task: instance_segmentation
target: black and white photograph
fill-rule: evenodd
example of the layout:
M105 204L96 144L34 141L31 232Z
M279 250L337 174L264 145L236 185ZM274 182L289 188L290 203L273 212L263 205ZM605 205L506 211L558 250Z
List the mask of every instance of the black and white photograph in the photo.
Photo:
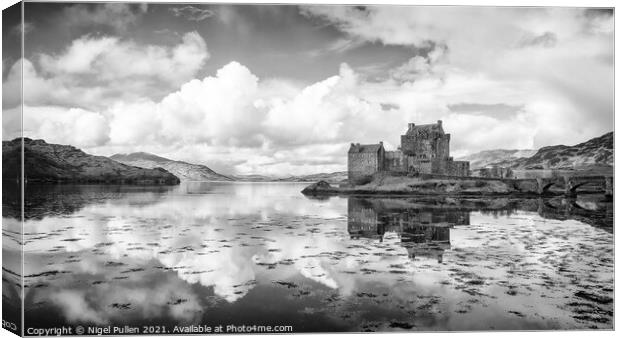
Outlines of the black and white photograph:
M24 1L2 9L2 328L19 336L273 334L364 332L422 332L615 330L614 233L614 7L470 5L276 3Z

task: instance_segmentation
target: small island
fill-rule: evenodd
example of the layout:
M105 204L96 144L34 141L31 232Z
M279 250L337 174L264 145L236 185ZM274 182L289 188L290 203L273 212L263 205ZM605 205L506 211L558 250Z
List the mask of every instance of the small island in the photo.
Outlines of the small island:
M396 151L386 151L382 142L375 144L352 143L348 152L348 179L336 186L321 180L304 188L301 192L306 195L352 194L367 195L463 195L470 196L509 195L523 196L536 195L576 195L578 187L588 186L590 192L601 192L609 197L613 195L613 175L595 174L582 175L578 170L568 174L521 178L516 178L509 167L494 168L486 177L472 176L469 161L455 161L450 155L450 135L443 130L442 121L438 120L435 124L417 125L410 123L406 132L401 137L401 145ZM601 139L607 139L609 135L604 135Z

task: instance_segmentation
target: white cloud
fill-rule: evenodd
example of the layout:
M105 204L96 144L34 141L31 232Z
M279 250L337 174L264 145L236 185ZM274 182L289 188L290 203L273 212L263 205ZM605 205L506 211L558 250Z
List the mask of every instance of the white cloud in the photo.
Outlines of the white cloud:
M85 36L73 42L62 55L56 57L44 54L40 58L40 63L45 72L53 74L73 74L77 73L86 74L97 74L97 69L91 68L91 66L96 59L101 56L105 57L108 50L118 44L119 39L114 37L107 37L96 39L89 38L88 36Z
M118 102L129 102L151 97L162 97L189 80L193 79L209 57L206 44L203 38L197 32L188 32L183 35L181 41L176 46L141 45L134 41L108 36L99 37L85 36L75 40L68 47L58 54L40 54L34 63L27 59L18 60L11 68L3 85L3 107L7 109L19 104L22 69L21 65L23 61L24 104L35 106L51 105L58 106L79 107L92 110L100 110Z
M47 106L43 107L36 107L24 106L23 111L24 136L30 137L42 138L48 142L64 144L77 145L84 147L91 147L103 145L109 140L109 130L108 123L105 117L98 113L78 108L67 108Z
M244 66L234 61L219 70L215 76L189 82L183 85L179 91L172 93L159 102L145 101L130 105L117 105L111 109L111 145L160 143L177 145L177 149L194 144L207 145L207 149L232 162L240 161L236 166L237 171L243 173L259 172L280 175L304 172L311 173L321 169L328 171L342 170L344 152L349 141L373 136L373 142L378 142L383 131L382 120L390 114L396 116L397 111L384 111L380 104L367 101L358 96L360 84L356 74L346 65L342 66L338 75L297 90L282 80L261 81ZM211 157L203 152L202 159Z
M187 33L175 47L145 46L119 38L83 36L58 55L41 55L38 72L29 61L24 61L24 80L29 84L25 99L29 107L55 106L40 124L34 124L29 132L52 137L60 143L70 143L99 154L109 155L115 152L149 151L176 159L215 165L229 172L285 175L335 171L346 169L346 150L350 142L375 143L383 140L389 148L395 148L408 122L430 123L442 118L447 131L452 133L452 151L455 156L492 148L532 148L561 143L573 144L609 131L613 112L613 75L609 56L613 54L610 25L614 17L572 9L372 7L364 12L335 6L306 8L303 13L331 21L352 36L351 41L369 40L390 44L425 46L431 50L428 54L413 55L409 61L389 71L387 81L369 81L345 63L333 76L304 87L290 80L259 77L239 62L231 62L201 80L192 78L208 57L204 40L196 33ZM101 126L90 136L79 136L79 131L51 135L52 126L61 125L69 132L87 124ZM89 117L78 124L76 112L58 108L63 103L82 107ZM154 82L167 89L156 96L148 96ZM487 108L469 112L451 110L455 105ZM11 71L5 91L10 91L17 73ZM508 114L500 107L520 107Z
M152 45L142 46L130 40L123 40L117 37L97 37L85 36L73 41L71 45L59 55L41 54L39 62L44 74L57 78L63 78L77 82L84 81L101 82L111 86L117 85L115 81L140 81L155 80L171 86L175 87L192 78L209 57L204 39L196 32L188 32L183 35L181 43L171 48L163 46Z
M112 144L128 146L128 145L145 144L156 142L158 131L161 127L161 120L158 111L158 107L153 101L141 101L134 103L128 104L120 102L111 107L110 112L110 136Z
M400 108L414 107L422 121L447 114L445 106L458 101L471 103L522 105L526 110L502 123L520 125L520 119L527 115L529 128L537 132L526 141L536 147L560 143L572 144L609 131L613 113L613 15L608 11L573 8L430 7L368 6L364 8L340 6L309 6L302 8L302 14L331 23L354 38L386 44L431 48L430 55L416 54L406 63L392 70L391 76L400 81L410 81L413 85L403 84L400 89L411 88L409 100L397 99ZM389 86L377 89L394 98L404 92ZM488 139L487 147L505 147L514 142ZM473 124L468 137L485 139Z
M21 106L17 106L9 109L3 108L2 113L2 134L3 140L11 140L18 137L21 137L22 133L21 128L21 119L22 111Z
M379 83L367 82L346 64L342 65L338 74L300 89L282 80L261 81L246 67L235 61L219 69L216 75L188 82L158 102L145 99L129 103L120 102L99 113L76 110L63 111L58 109L48 110L49 114L43 114L44 108L27 110L41 122L27 129L27 135L32 133L53 141L87 147L93 152L108 155L114 152L149 151L176 159L208 164L214 163L230 172L247 174L254 173L282 176L346 170L346 151L350 142L375 143L383 140L388 148L395 149L400 142L399 137L408 122L428 123L443 119L448 132L452 133L452 152L456 156L493 147L516 148L532 148L553 140L566 140L569 144L580 131L567 135L566 130L576 129L572 119L561 119L569 113L578 116L578 112L571 108L570 101L559 96L539 92L540 87L517 84L506 86L502 82L481 74L477 76L446 72L443 79L431 76L403 82L391 80ZM450 106L467 102L476 96L476 103L492 106L498 102L521 108L508 116L504 113L451 111ZM86 116L90 124L100 126L95 133L79 136L83 129L78 126L80 112ZM66 133L54 132L60 125Z
M253 99L257 96L258 86L258 79L245 67L236 62L232 62L218 70L215 77L207 77L201 81L193 80L183 85L180 90L165 97L160 104L162 123L162 133L165 137L184 142L203 142L215 145L244 146L260 145L261 141L260 128L261 115L253 106Z

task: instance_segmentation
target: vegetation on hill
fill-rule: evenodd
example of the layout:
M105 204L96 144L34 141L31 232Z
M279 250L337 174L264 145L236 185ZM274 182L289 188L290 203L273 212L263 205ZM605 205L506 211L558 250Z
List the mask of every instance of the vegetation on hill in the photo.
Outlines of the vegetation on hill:
M509 161L531 156L535 154L538 150L524 149L513 149L509 150L505 149L496 149L492 150L486 150L458 158L459 161L470 161L470 169L474 170L476 169L483 168L491 164L505 161Z
M137 153L123 154L116 154L110 157L112 160L129 165L144 168L153 168L160 167L172 173L183 181L233 181L234 179L216 172L205 165L195 164L179 161L169 159L152 154L143 152L135 152Z
M573 146L559 145L543 147L536 151L530 150L505 150L501 149L484 151L459 158L459 160L465 160L470 161L470 168L475 169L495 165L523 170L550 169L587 170L594 168L609 167L613 166L613 132L609 132L601 136Z
M115 184L119 183L136 184L177 184L181 181L169 172L161 168L145 169L122 164L103 156L95 156L88 154L77 148L69 145L49 144L42 140L34 140L24 137L24 176L27 182L58 183L110 183ZM18 138L11 141L3 141L3 161L2 172L4 180L18 181L21 176L21 169L22 139Z

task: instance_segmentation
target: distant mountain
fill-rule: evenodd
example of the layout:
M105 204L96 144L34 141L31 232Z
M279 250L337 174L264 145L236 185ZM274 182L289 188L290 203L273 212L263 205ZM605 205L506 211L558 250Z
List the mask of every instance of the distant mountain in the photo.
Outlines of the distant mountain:
M326 173L322 173L307 175L297 176L293 176L281 179L285 181L308 182L317 182L322 180L331 183L339 183L343 181L348 179L348 172L343 171L341 172Z
M77 183L77 182L102 183L179 184L179 178L161 168L145 169L122 164L103 156L94 156L86 153L79 149L69 145L49 144L42 140L34 140L24 137L24 174L27 181L34 182ZM21 137L10 141L2 141L2 158L3 162L2 169L3 179L18 180L21 175Z
M463 161L469 161L471 170L482 168L494 163L517 160L515 159L529 157L535 154L538 150L526 149L519 150L515 149L511 150L501 149L496 149L494 150L487 150L468 155L457 159Z
M345 172L323 173L304 175L283 177L279 177L260 175L237 175L233 176L235 180L239 181L258 182L314 182L322 180L326 181L330 183L339 183L342 181L347 179L349 173Z
M253 174L248 174L250 175L234 175L230 176L236 181L249 182L270 182L279 181L279 178L269 176Z
M500 163L500 165L510 166L515 169L588 169L594 167L598 167L605 166L609 167L613 166L614 156L613 142L614 144L613 131L601 136L573 146L558 145L540 148L537 153L530 157L513 160Z
M177 176L183 181L233 181L233 178L217 173L205 165L195 164L179 161L169 159L152 154L143 152L135 152L137 153L123 154L116 154L111 156L110 159L128 165L144 168L150 168L161 167Z
M519 156L527 153L527 151L504 150L495 150L485 151L467 156L460 159L471 161L470 165L472 169L479 168L490 165L495 165L517 169L525 170L542 169L572 169L585 170L595 168L609 167L613 166L613 131L601 136L573 146L559 145L543 147L529 156Z

